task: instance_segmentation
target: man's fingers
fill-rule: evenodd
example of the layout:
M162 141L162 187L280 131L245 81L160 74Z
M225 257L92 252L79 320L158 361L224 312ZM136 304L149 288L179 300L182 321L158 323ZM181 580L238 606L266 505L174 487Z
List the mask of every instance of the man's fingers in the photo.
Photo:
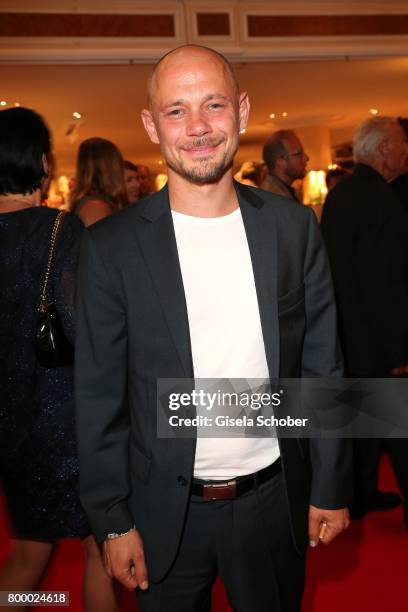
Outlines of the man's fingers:
M143 552L141 550L135 559L135 566L133 567L136 581L141 590L146 590L148 587L148 575Z
M126 589L131 590L135 590L139 586L135 575L132 571L133 568L130 566L126 566L128 567L115 568L113 575L113 577L121 583Z
M320 538L320 541L325 544L329 544L342 530L339 526L333 525L332 526L329 522L325 522L326 527L323 532L323 530L322 529L322 534Z
M309 543L311 547L316 547L319 541L319 536L320 522L319 517L318 517L311 515L309 517Z
M138 587L145 591L148 587L148 575L145 560L142 541L138 532L134 529L128 533L120 537L109 540L105 540L104 547L106 568L109 575L113 577L117 580L128 590L134 590Z
M107 551L106 547L104 547L103 556L103 562L105 570L109 577L113 577L110 559L109 555Z
M350 522L349 517L348 510L344 508L336 510L325 510L310 506L309 513L309 536L310 546L315 547L319 541L328 544L342 531L348 527Z

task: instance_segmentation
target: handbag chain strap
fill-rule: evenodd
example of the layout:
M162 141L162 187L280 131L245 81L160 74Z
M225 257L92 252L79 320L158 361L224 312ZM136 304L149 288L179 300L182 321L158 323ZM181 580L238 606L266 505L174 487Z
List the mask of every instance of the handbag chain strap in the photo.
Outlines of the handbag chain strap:
M55 219L51 236L48 257L47 265L42 289L40 295L40 300L38 310L41 313L45 311L47 306L46 302L46 298L47 290L51 269L54 253L55 244L57 239L63 218L66 214L65 211L59 211Z

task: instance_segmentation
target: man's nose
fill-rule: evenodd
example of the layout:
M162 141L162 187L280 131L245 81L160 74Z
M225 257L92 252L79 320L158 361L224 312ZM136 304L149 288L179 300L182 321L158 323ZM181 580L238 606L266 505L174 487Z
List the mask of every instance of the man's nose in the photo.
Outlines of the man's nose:
M206 117L202 112L198 111L190 115L189 121L187 125L187 131L188 135L193 136L202 136L206 134L211 131L210 125Z

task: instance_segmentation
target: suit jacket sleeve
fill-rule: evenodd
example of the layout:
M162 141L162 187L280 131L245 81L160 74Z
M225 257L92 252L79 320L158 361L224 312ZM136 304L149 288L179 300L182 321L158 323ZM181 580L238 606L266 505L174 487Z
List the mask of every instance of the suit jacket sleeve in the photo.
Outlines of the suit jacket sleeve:
M127 405L127 341L126 318L121 296L119 280L98 251L92 231L85 230L82 244L79 271L78 300L78 317L75 366L77 425L80 465L80 485L81 501L90 521L92 529L98 541L104 540L109 532L125 533L134 523L127 504L130 492L128 458L129 420Z
M339 377L343 375L342 362L337 333L337 320L335 301L330 271L326 253L314 214L310 210L309 233L308 244L305 261L305 271L306 329L302 359L302 378L327 377ZM318 508L333 509L349 506L352 499L352 451L351 440L332 438L311 438L310 443L310 454L312 465L312 483L310 503Z

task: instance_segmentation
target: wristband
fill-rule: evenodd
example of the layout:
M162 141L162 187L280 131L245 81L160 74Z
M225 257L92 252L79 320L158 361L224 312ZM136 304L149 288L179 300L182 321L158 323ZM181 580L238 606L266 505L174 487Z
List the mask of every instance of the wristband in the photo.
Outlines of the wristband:
M127 531L122 533L115 533L115 532L107 534L106 539L110 540L122 537L130 533L131 532L136 530L136 527L134 526Z

